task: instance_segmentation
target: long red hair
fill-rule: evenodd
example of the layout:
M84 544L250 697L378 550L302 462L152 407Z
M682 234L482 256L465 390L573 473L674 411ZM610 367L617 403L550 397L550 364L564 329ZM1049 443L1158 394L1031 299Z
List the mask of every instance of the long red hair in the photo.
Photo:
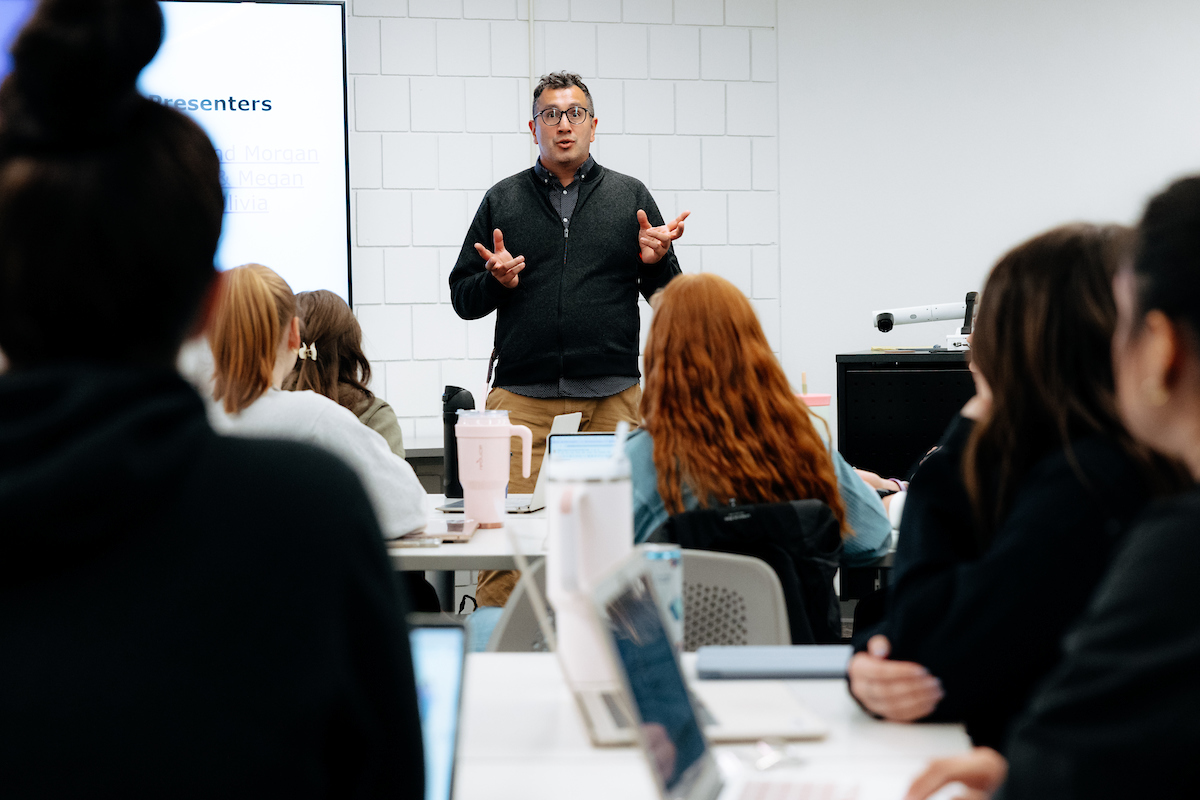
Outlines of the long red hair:
M732 283L714 274L686 274L673 279L660 294L644 354L645 385L641 411L647 431L653 436L658 488L668 514L683 512L682 486L685 482L702 506L734 499L740 503L767 503L813 498L826 502L842 526L843 535L849 534L832 459L815 428L804 402L795 396L780 365L773 354L750 302Z

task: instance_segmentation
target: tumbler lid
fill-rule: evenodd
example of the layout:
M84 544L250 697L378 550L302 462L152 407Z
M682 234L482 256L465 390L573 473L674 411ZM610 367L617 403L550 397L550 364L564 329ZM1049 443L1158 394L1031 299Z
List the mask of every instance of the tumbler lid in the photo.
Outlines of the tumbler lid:
M509 412L505 410L488 410L461 409L457 410L458 425L482 426L509 426Z

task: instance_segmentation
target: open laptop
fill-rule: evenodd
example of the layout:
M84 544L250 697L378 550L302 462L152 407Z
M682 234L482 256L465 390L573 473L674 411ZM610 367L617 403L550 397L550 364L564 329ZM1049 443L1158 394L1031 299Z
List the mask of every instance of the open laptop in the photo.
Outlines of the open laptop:
M914 774L912 764L865 775L846 765L823 765L806 758L800 767L782 768L766 773L755 771L730 752L723 753L720 766L705 734L712 726L702 724L668 636L645 564L629 560L597 587L592 598L608 640L609 650L624 685L623 692L636 719L638 741L663 800L849 800L895 800L903 795ZM747 697L741 701L748 706L768 701ZM694 685L701 697L706 682ZM724 684L762 683L731 681Z
M542 510L545 506L545 469L539 471L533 494L529 495L514 494L506 497L506 513L530 513ZM582 412L554 416L549 436L551 438L557 435L573 434L578 430L582 417ZM460 513L464 512L464 500L460 498L447 501L436 509L443 512Z
M613 432L583 432L567 431L557 432L552 430L548 437L546 453L547 457L560 460L593 459L608 459L612 454L617 434Z
M715 741L742 742L764 739L820 739L827 734L825 723L800 704L780 680L757 681L705 681L695 684L693 699L708 736ZM636 743L636 723L628 695L619 683L576 683L564 665L563 675L583 716L590 740L597 746L627 745ZM639 549L624 563L619 574L631 581L646 579L644 557ZM534 581L522 578L522 582L535 609L546 607L542 592ZM543 612L537 615L546 642L551 643L556 639ZM514 536L510 535L518 565L524 575L528 574L528 567Z
M438 614L412 614L408 617L410 646L414 667L421 724L425 764L425 800L451 800L453 788L466 652L466 635L463 625Z

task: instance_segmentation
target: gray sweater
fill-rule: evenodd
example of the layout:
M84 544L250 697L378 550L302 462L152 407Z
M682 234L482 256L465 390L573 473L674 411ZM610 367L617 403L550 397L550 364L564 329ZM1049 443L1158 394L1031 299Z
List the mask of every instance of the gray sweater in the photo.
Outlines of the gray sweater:
M639 259L637 210L643 209L654 226L664 221L649 191L640 181L597 165L582 179L579 198L568 229L557 215L532 168L505 179L488 190L471 225L449 281L454 309L464 319L478 319L496 310L497 386L556 382L562 377L641 376L638 367L639 324L638 293L647 298L681 271L672 248L659 263L644 266ZM508 252L526 259L517 288L507 289L491 276L473 245L478 242L491 249L493 229L501 229Z

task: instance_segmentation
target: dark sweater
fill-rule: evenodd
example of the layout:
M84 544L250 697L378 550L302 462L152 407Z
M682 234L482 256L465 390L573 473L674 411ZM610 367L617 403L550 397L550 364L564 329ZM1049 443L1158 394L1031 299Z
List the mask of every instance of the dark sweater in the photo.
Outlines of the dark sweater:
M0 797L33 797L370 797L423 797L422 745L403 607L369 501L352 470L331 456L305 445L218 437L208 425L199 396L172 371L77 368L45 368L0 379Z
M1063 450L1045 456L1021 479L1011 508L986 549L981 551L962 478L962 454L973 424L959 416L951 425L939 450L928 457L913 477L903 515L885 621L854 638L860 650L872 634L881 633L891 639L893 659L919 662L941 680L946 695L929 719L964 721L974 742L1001 748L1012 719L1026 707L1036 683L1059 664L1063 634L1082 613L1109 562L1113 548L1150 495L1133 462L1115 442L1097 435L1074 440L1073 451L1088 480L1082 483Z
M1197 600L1196 573L1200 558L1200 487L1152 507L1129 532L1080 623L1066 639L1063 662L1033 698L1028 712L1016 725L1008 747L1009 779L997 800L1101 800L1138 797L1177 798L1197 796L1195 755L1200 747L1200 604Z
M497 351L496 386L555 383L560 379L614 376L638 377L639 329L638 293L647 298L681 271L672 248L657 264L643 265L639 259L637 210L643 209L654 226L664 222L646 187L638 180L596 165L581 182L579 196L568 230L557 215L532 168L500 181L487 192L476 214L449 279L454 309L464 319L477 319L497 310L495 345ZM485 268L485 261L473 248L477 242L492 250L494 228L502 230L507 251L526 260L515 289L504 288Z

